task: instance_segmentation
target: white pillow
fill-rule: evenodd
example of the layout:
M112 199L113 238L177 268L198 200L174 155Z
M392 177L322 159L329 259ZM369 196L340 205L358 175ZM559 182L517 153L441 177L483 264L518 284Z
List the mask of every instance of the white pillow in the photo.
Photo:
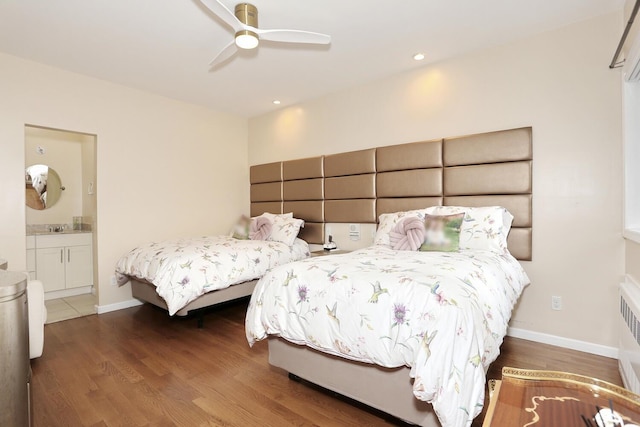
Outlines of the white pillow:
M259 216L263 216L266 217L272 222L273 222L275 217L292 218L293 218L293 214L292 212L283 214L275 214L267 212L266 212Z
M379 245L391 248L390 233L401 220L408 217L416 217L423 221L427 213L427 209L416 210L382 214L379 217L379 223L374 240L374 245Z
M459 250L486 250L499 253L507 252L507 237L509 233L513 219L513 215L506 209L500 206L484 207L435 206L427 209L429 214L438 215L450 215L465 212L465 217L461 227L459 245Z
M286 216L290 214L278 215L268 214L273 216L268 217L272 223L272 230L270 235L267 240L270 241L275 241L284 243L289 246L293 245L300 230L304 225L304 221L296 218Z

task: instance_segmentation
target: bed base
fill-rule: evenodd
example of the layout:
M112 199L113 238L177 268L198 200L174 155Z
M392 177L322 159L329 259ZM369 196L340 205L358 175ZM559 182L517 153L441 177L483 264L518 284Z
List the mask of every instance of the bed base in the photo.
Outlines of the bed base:
M204 315L205 309L215 305L245 297L250 296L258 280L254 280L245 282L223 289L206 293L196 299L174 314L182 317L195 313L197 320L198 328L203 328L204 322ZM157 293L154 285L138 279L130 279L132 296L137 299L154 305L164 309L168 310L166 303Z
M273 337L268 340L270 364L285 370L290 374L337 393L409 423L427 427L442 427L429 403L417 400L412 393L412 384L409 374L409 367L391 369L353 361L322 353L304 346L292 344L280 338Z

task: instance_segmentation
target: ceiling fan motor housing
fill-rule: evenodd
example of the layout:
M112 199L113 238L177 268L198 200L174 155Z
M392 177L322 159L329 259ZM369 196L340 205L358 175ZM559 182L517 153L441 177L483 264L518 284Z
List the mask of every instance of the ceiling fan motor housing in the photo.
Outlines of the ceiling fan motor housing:
M238 20L244 24L258 29L258 12L256 6L246 3L241 3L235 6L234 13ZM258 34L250 30L242 30L235 33L236 44L243 49L251 49L256 47L259 39ZM245 39L245 43L241 42Z
M248 25L255 28L258 28L258 10L254 5L246 3L241 3L236 5L234 11L235 15L243 24Z

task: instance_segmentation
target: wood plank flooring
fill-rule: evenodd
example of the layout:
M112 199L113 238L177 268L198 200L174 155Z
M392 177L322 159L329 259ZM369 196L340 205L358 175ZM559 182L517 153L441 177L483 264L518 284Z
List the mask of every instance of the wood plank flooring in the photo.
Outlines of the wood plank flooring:
M204 329L196 329L196 319L170 319L165 312L148 305L46 325L44 355L33 361L32 394L35 426L276 426L376 426L394 423L323 392L289 379L284 371L269 366L267 346L264 341L249 349L244 334L244 317L247 301L243 300L218 308L206 315ZM564 370L600 378L621 385L615 360L517 339L506 338L500 358L490 367L489 378L499 378L502 366L538 369ZM474 426L481 426L482 415L474 422Z

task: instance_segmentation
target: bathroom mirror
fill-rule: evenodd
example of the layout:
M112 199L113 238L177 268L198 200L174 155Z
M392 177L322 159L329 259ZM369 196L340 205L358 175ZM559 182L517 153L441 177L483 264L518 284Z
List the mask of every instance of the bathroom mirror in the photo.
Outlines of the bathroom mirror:
M25 172L26 190L26 205L32 209L43 210L54 206L60 198L62 192L65 188L62 185L60 177L56 171L46 165L36 164L26 168Z

